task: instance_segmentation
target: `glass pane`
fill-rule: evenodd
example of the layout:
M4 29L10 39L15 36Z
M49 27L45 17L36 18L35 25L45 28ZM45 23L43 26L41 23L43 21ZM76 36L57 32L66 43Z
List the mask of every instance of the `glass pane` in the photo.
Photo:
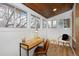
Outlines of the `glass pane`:
M18 9L16 9L15 12L15 18L14 27L18 27L20 22L21 16L21 11Z
M46 20L42 20L42 28L46 28L47 23Z
M52 27L55 28L56 28L57 24L57 22L55 21L52 22Z
M59 19L57 27L62 28L64 27L64 20L63 19Z
M48 28L52 28L52 21L48 21Z
M31 15L30 24L30 25L33 30L36 26L36 19L34 15Z
M18 27L25 28L27 27L27 13L22 11L21 14L20 20L18 26Z
M38 17L36 20L36 28L39 29L40 27L40 19Z
M14 8L10 6L8 6L9 12L8 10L9 14L9 18L10 17L14 10Z
M70 26L70 19L64 19L64 28L69 28Z
M6 27L14 27L14 8L10 6L8 6L8 16L7 20Z
M8 6L1 4L0 5L0 27L5 27L6 23L7 23L8 13Z

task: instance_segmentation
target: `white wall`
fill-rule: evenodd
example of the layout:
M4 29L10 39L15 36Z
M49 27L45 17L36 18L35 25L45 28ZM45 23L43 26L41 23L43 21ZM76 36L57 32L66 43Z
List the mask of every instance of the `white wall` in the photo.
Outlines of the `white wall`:
M27 37L28 38L32 37L34 33L33 32L32 30L26 29L20 29L6 28L0 28L0 55L4 55L2 56L6 55L4 56L9 55L19 55L19 42L20 42L22 38ZM28 31L28 32L27 33L27 31Z

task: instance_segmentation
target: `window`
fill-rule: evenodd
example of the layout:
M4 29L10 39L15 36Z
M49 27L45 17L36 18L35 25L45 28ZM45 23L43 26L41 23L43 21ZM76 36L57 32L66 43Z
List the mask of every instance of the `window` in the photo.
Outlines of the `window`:
M27 26L27 12L25 12L16 8L13 7L9 5L4 4L0 4L0 27L11 27L12 28L16 27L17 29L17 27L22 28L26 28Z
M33 30L35 28L36 20L35 16L33 15L31 15L30 24L30 26Z
M49 21L48 22L48 28L56 28L57 26L57 22L55 20L51 20Z
M20 23L21 19L21 10L17 9L15 9L15 16L14 27L19 27L21 22Z
M36 21L36 28L39 29L40 27L40 18L37 18Z
M35 28L39 29L40 27L40 18L36 16L31 14L30 25L32 29L36 29Z
M23 11L19 12L21 13L21 15L20 19L17 20L20 20L16 22L18 22L17 27L24 28L28 27L27 26L27 13Z
M64 28L64 20L63 19L59 19L58 22L58 26L56 27L60 28Z
M70 26L70 19L64 19L64 28L69 28Z
M52 28L52 22L50 21L48 21L48 28Z
M1 4L0 5L0 27L5 27L6 23L7 23L8 13L8 6Z
M14 27L14 15L15 17L14 12L14 7L8 6L8 16L7 20L6 18L7 22L5 26L6 27Z
M56 21L52 21L52 27L55 28L56 28L57 24L57 22Z
M42 28L46 28L47 24L47 21L43 19L42 22Z

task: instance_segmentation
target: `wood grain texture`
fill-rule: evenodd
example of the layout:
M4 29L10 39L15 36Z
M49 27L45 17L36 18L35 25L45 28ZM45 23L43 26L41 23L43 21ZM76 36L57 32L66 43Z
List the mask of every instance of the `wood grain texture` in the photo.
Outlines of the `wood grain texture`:
M50 43L47 53L47 56L74 56L74 54L72 50L69 46L65 46L54 44L52 44ZM46 56L41 54L42 55L40 55L40 54L37 56ZM35 55L34 54L34 56L35 56Z
M41 39L29 39L31 40L27 40L25 43L24 41L22 45L21 43L21 47L25 49L27 49L27 46L26 45L28 45L28 49L31 49L43 42L43 40ZM25 45L23 45L24 43Z
M79 17L79 3L77 3L76 6L76 17Z
M72 9L73 4L71 3L23 3L24 5L30 8L36 12L47 18L49 18L56 15L60 14L69 10ZM53 9L56 8L58 10L54 12Z
M50 46L48 50L48 54L46 55L51 56L74 56L74 54L71 48L67 46L58 45L52 44L50 44Z
M75 48L76 55L79 55L79 3L77 4L76 5L76 23L75 21L76 25L75 27L76 31L75 29L76 41L76 50Z

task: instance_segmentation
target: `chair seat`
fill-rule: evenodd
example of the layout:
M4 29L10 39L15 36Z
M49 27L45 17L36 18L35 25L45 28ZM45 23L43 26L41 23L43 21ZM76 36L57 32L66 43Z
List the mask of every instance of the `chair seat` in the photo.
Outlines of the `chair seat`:
M45 41L43 46L39 46L35 49L34 54L37 55L42 55L42 54L47 56L47 52L49 44L47 39L46 41Z
M46 51L45 51L43 46L38 46L35 51L36 55L38 53L46 53Z

